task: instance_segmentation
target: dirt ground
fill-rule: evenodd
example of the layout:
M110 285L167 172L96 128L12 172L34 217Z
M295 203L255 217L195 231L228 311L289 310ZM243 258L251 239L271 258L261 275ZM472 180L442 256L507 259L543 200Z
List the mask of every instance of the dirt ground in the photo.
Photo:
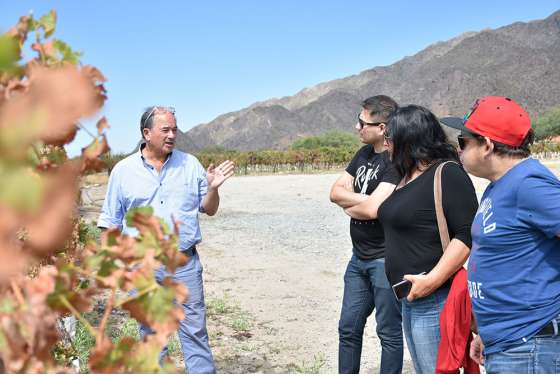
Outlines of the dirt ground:
M205 291L212 310L209 317L209 332L220 373L260 372L265 373L337 373L338 322L343 286L343 272L352 252L348 230L348 217L328 199L329 189L339 174L317 174L232 177L220 190L221 200L219 213L214 217L201 217L203 241L198 248L205 270ZM104 194L106 177L93 176L84 184L82 213L87 220L95 220ZM380 349L375 332L375 321L371 317L366 328L362 358L362 373L378 372ZM485 181L473 178L479 197L486 185ZM413 373L410 356L405 352L405 373ZM559 175L560 162L547 163ZM227 314L228 308L237 312Z

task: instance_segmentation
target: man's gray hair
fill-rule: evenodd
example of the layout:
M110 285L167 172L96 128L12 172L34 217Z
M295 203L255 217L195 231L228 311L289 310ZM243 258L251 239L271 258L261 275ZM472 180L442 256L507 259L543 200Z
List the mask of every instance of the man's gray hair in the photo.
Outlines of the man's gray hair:
M153 126L153 122L154 114L165 113L171 113L176 120L175 112L175 108L171 107L161 106L150 106L145 109L141 117L140 124L140 129L142 138L144 139L144 135L143 130L146 128L151 129Z

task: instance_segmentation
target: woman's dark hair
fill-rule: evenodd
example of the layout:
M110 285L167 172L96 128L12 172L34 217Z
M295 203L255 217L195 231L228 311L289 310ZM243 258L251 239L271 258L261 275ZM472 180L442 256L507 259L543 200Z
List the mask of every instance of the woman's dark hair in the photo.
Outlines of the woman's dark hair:
M392 115L387 128L387 138L391 139L393 146L392 161L399 173L403 176L410 177L415 169L422 165L426 166L437 160L459 160L456 149L451 144L447 142L447 138L436 116L426 108L415 105L410 105L397 109Z

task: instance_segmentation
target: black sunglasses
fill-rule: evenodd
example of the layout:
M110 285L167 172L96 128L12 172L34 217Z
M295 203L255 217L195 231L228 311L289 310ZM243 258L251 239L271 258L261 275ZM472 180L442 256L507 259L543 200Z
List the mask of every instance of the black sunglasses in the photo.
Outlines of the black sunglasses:
M473 134L472 136L467 136L460 134L462 135L458 135L457 139L459 147L460 150L464 150L466 147L466 143L467 145L466 139L477 140L482 138L481 136Z
M358 115L358 121L360 128L361 129L362 129L366 126L380 126L378 125L385 123L383 122L375 122L371 123L364 121L360 118L360 115Z

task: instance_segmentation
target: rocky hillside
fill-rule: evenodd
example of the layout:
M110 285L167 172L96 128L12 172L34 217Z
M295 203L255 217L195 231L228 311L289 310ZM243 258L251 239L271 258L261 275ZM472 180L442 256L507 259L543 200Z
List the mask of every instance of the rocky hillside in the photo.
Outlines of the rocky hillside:
M388 94L402 104L413 103L429 107L438 115L462 115L477 96L500 95L508 96L518 101L528 108L532 116L537 116L560 104L560 10L545 19L525 23L519 22L493 30L466 33L448 41L435 43L413 56L405 58L389 66L373 68L352 76L323 83L302 90L295 95L256 103L242 110L221 115L209 123L196 126L179 137L178 148L193 152L209 146L217 145L237 150L254 150L267 148L280 149L286 148L298 137L314 135L335 129L351 131L361 99L379 93Z

